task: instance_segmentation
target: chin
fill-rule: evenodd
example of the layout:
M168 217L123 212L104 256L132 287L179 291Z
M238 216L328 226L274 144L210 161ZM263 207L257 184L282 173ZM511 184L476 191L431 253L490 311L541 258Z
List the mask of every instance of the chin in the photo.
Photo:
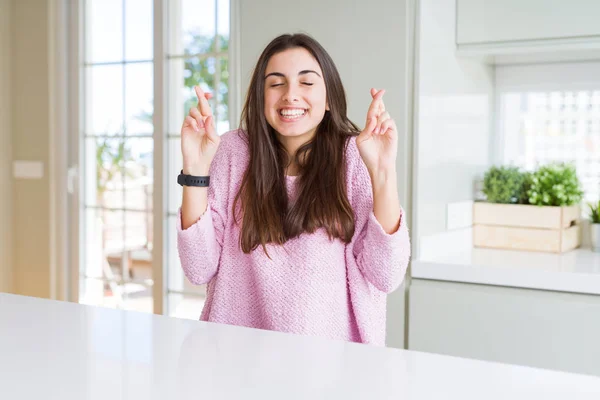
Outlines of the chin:
M277 133L283 136L288 137L294 137L306 135L316 131L319 125L317 124L313 126L312 124L279 124L272 125Z
M285 127L281 129L274 129L281 135L287 137L296 137L304 135L311 131L312 130L299 129L295 129L285 128Z

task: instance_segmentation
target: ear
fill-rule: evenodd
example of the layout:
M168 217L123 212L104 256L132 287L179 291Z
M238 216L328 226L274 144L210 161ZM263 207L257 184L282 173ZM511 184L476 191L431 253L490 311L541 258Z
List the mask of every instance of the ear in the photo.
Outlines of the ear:
M328 102L326 104L326 109L325 107L326 111L330 111L330 108Z

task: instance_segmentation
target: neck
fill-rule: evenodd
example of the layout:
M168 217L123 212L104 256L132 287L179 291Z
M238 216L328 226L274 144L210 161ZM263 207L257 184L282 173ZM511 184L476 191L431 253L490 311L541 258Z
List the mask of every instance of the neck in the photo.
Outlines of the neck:
M285 175L288 176L297 176L298 174L297 166L294 164L290 164L286 170Z
M310 141L314 137L316 130L314 131L305 133L301 135L295 136L284 136L278 133L277 135L280 142L284 147L289 156L293 158L299 148Z
M286 151L290 158L290 164L286 168L285 174L290 176L294 176L298 175L298 166L295 161L295 157L298 150L302 146L307 143L314 137L315 131L301 135L291 137L278 134L279 139L281 143L284 147Z

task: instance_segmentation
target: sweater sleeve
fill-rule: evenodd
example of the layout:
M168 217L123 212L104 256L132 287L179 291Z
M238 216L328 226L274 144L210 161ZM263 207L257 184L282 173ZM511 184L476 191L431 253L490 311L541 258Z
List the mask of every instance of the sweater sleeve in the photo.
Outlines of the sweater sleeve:
M398 288L404 278L410 257L410 242L405 212L401 207L400 224L398 230L391 234L387 234L376 218L373 211L373 200L371 180L366 167L358 155L359 159L355 161L354 173L352 179L352 191L351 204L355 214L355 232L351 244L353 254L360 271L366 279L382 292L389 293Z
M208 188L208 204L207 209L197 222L183 231L181 220L181 207L179 210L176 224L177 234L177 246L181 265L185 275L191 283L198 285L208 283L217 273L222 249L225 226L227 220L229 180L230 174L230 164L226 141L223 137L210 167L210 184Z

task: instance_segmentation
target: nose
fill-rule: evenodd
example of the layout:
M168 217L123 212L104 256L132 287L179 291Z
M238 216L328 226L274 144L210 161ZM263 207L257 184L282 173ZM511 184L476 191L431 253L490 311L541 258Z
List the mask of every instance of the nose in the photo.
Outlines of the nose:
M283 99L283 101L291 103L300 101L299 100L298 95L296 94L292 85L288 85L288 88L284 94Z

